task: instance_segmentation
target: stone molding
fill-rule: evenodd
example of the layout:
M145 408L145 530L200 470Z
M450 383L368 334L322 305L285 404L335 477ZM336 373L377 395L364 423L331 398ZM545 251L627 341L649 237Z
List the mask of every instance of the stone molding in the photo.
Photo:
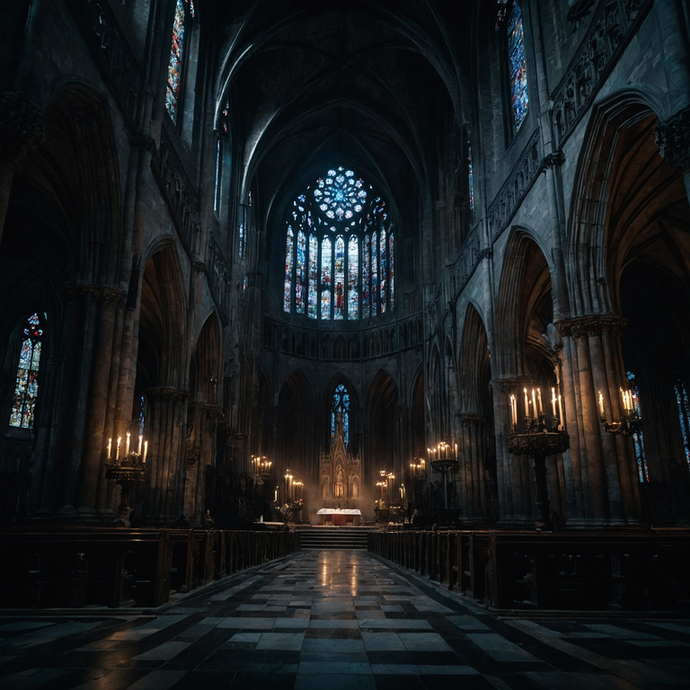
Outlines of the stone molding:
M492 384L497 384L500 393L505 395L515 393L523 388L534 386L534 379L526 376L520 376L518 377L511 377L503 378L492 381Z
M5 92L0 102L0 159L9 162L17 171L24 157L36 146L44 141L45 135L45 120L38 108L21 93Z
M153 173L187 253L192 256L194 248L194 237L201 231L200 212L200 205L196 189L186 174L184 166L167 134L165 126L162 128L160 144L157 150L154 148L151 159L151 166Z
M461 419L463 427L478 426L483 425L486 421L486 415L478 413L462 412L458 412L457 416Z
M540 133L538 129L534 132L513 169L489 207L487 213L490 239L493 243L508 225L539 174L544 170L540 156Z
M558 321L555 325L562 337L568 336L574 338L579 338L583 336L596 336L605 333L620 334L626 326L627 322L624 318L609 314L610 315L592 315Z
M149 388L143 392L147 401L156 402L162 402L181 403L186 401L189 395L188 391L167 387L157 387L153 388Z
M587 33L570 63L569 67L552 95L554 132L559 147L572 132L583 114L590 106L613 66L615 61L635 32L635 28L653 4L652 0L606 0L598 4Z
M216 240L212 232L209 232L209 246L207 258L206 271L207 279L210 291L218 309L223 326L229 325L229 315L231 283L231 270L229 265L219 244Z
M73 299L84 296L97 298L108 304L114 304L121 307L125 304L127 294L119 289L108 286L86 283L79 283L66 286L64 290L65 296L69 299Z
M682 109L664 121L658 123L654 131L655 141L659 149L660 154L680 173L690 170L690 105Z

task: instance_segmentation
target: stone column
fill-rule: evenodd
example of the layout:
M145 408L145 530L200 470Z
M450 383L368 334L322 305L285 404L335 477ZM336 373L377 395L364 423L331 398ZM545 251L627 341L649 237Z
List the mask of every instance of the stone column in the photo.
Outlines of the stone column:
M42 142L45 136L45 126L44 119L37 108L23 94L7 92L3 95L0 101L0 244L1 242L14 174L19 171L22 160L33 147Z
M146 390L145 394L148 405L147 438L149 442L147 464L147 473L143 517L144 521L149 524L162 524L170 521L179 515L183 510L185 472L183 465L185 450L187 407L187 392L178 389L163 387Z
M632 471L636 467L629 440L606 433L600 419L598 392L602 392L608 417L619 418L622 411L620 404L620 387L627 387L620 352L620 334L626 320L613 315L596 315L560 321L557 325L564 339L564 348L572 354L569 373L574 394L571 419L576 415L578 423L569 425L574 470L579 464L580 478L575 475L575 486L581 483L583 496L582 524L611 525L636 524L639 518L640 506L639 495Z
M485 459L486 448L485 443L485 431L486 419L484 415L475 413L461 412L459 416L462 422L462 432L464 455L462 464L464 472L462 491L464 502L463 516L468 518L487 517L487 496L485 470L486 466Z

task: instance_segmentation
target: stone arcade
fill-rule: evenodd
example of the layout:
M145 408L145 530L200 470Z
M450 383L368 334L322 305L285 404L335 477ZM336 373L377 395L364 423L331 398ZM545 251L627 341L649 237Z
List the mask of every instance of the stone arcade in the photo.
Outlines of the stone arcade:
M3 4L0 37L0 504L3 544L14 544L0 571L13 588L2 600L27 607L136 602L157 606L177 591L295 549L293 541L265 541L245 560L249 530L283 520L316 526L321 508L361 510L363 524L374 527L376 500L397 508L394 521L443 534L376 545L380 553L470 593L486 604L550 601L563 605L568 590L603 607L683 608L690 505L690 79L688 5L678 0L311 0L24 0ZM592 555L590 565L554 568L559 589L540 594L535 584L547 557L577 559L576 543ZM633 540L635 565L613 544L617 534ZM113 545L136 534L138 546L118 551ZM594 599L584 591L599 582L607 591ZM445 477L437 471L441 454L449 455ZM444 541L449 526L466 531ZM49 553L45 534L61 545Z

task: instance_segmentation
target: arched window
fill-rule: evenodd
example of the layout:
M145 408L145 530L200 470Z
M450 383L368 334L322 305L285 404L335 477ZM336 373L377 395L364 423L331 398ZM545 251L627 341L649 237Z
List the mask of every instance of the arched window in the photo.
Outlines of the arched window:
M184 60L185 36L189 23L194 17L194 7L193 0L177 0L174 14L166 91L166 109L173 122L177 124L177 115L179 108Z
M632 434L632 438L633 442L638 470L638 478L641 483L649 482L650 480L646 457L643 432L641 428L637 428ZM634 412L641 418L641 413L638 387L635 374L627 370L626 374L632 395Z
M292 216L287 224L283 307L285 312L305 313L305 299L308 304L306 311L309 318L325 320L351 320L364 319L393 310L395 301L394 256L394 234L388 218L385 200L374 195L372 187L356 176L354 171L339 167L329 170L293 202Z
M677 403L683 444L684 455L690 470L690 398L687 385L683 379L679 377L674 387L675 394Z
M43 328L38 314L34 313L27 320L23 333L16 378L15 389L12 404L9 423L10 427L32 430L34 425L35 407L38 394L38 375L41 355Z
M350 398L349 392L343 384L339 384L335 389L332 397L331 418L331 440L335 440L336 429L342 424L343 433L346 446L349 446L349 430Z
M528 111L528 98L524 33L522 14L519 0L498 0L496 28L498 32L505 23L506 29L505 39L507 53L509 88L511 107L512 130L513 134L517 132L525 119Z

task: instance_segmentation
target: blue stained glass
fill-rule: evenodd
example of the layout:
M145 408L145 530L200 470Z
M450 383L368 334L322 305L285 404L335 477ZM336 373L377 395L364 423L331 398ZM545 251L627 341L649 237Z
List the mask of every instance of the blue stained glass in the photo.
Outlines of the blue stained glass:
M643 429L639 428L631 434L632 436L638 470L638 478L641 483L650 481L644 445ZM635 374L627 370L626 374L632 395L633 401L633 408L636 414L641 418L641 412L639 398L639 394Z
M295 308L297 313L305 313L305 308L306 266L306 237L303 231L299 230L297 237L296 279L295 282Z
M528 99L524 35L521 9L518 0L513 0L511 13L507 31L508 43L508 53L510 73L510 84L513 121L513 132L516 133L519 129L527 114L528 108Z
M288 226L286 244L285 270L284 291L284 311L289 313L291 309L292 281L293 277L293 254L294 234L291 226Z
M325 178L319 178L313 193L315 201L321 211L331 220L341 221L350 220L362 211L367 195L363 181L355 177L354 171L340 167L336 170L331 168Z
M394 252L394 236L392 232L389 235L389 262L390 278L389 282L390 304L391 312L394 308L395 296L395 275Z
M308 314L309 318L317 319L318 285L318 241L315 235L311 234L309 240L309 261L308 278L309 282L308 289Z
M498 31L505 18L507 4L507 0L498 0L497 5L497 15L496 19L495 30Z
M327 320L331 319L332 287L332 245L331 241L328 237L324 237L322 241L321 272L321 318Z
M348 291L347 295L348 303L348 319L353 320L358 319L359 315L358 311L359 303L359 245L357 236L353 236L349 238L348 247Z
M380 281L380 291L381 313L385 313L387 309L387 241L385 228L382 228L380 233L379 246Z
M173 122L177 122L177 112L179 101L183 55L185 26L185 8L183 0L177 0L174 17L173 24L166 93L166 109Z
M370 271L371 279L371 315L374 316L378 313L378 254L377 247L378 249L377 233L373 231L371 238L371 250L370 254L371 258L371 267Z
M362 318L370 318L370 239L368 235L366 235L363 240L362 273Z
M345 279L345 245L343 237L339 236L335 242L335 272L334 313L334 320L342 320L344 317L345 305L344 301Z
M674 390L677 402L684 452L686 460L690 470L690 398L688 394L688 389L683 381L679 380L674 387Z
M40 327L40 319L36 313L27 319L28 324L24 331L25 337L21 345L13 398L10 411L9 425L18 428L33 429L35 409L35 402L38 395L38 374L40 363L42 344L40 339L44 332Z
M331 417L331 439L333 440L335 436L336 424L337 421L342 421L345 439L345 444L349 446L349 423L350 401L349 393L343 384L340 384L335 388L332 400Z

